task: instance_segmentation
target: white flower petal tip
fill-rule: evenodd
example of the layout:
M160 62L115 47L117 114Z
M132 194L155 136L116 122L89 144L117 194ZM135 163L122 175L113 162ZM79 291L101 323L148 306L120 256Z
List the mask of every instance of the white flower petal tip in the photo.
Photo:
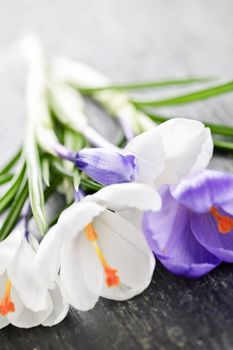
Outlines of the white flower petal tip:
M36 312L47 309L49 304L49 296L47 288L43 285L43 281L41 277L37 272L35 261L36 254L26 239L23 239L20 246L11 262L9 264L7 268L7 272L9 277L23 302L26 307Z
M138 163L138 175L136 181L146 183L149 185L158 187L164 184L172 184L176 183L183 177L192 173L203 170L208 164L213 152L213 143L210 131L202 122L194 120L182 118L174 118L161 124L157 127L136 137L130 141L125 150L135 155Z
M65 301L63 297L59 286L57 285L54 289L50 290L50 294L53 306L52 311L46 319L42 324L43 326L50 327L55 325L59 323L64 320L64 319L67 315L69 310L69 304Z
M208 165L213 153L213 143L210 131L202 122L194 120L182 118L174 118L158 126L157 130L160 134L162 138L164 146L165 162L165 167L163 172L156 181L157 185L168 184L175 184L184 176L203 170Z
M161 206L161 199L159 193L149 186L143 184L135 183L125 183L123 184L116 184L109 186L105 187L94 194L93 197L98 200L102 204L112 210L119 211L129 209L137 209L143 211L147 211L149 210L156 211L160 210Z
M94 202L87 200L80 201L82 202L72 204L71 206L64 210L60 217L56 226L57 230L56 234L58 239L72 240L83 230L86 225L93 221L93 219L106 209L102 206Z

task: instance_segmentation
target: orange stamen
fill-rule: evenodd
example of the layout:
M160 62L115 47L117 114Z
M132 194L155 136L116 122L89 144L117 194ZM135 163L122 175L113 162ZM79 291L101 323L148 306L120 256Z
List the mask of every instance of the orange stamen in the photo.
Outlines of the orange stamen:
M12 285L9 279L8 279L6 283L6 287L4 295L1 301L0 302L0 315L4 316L11 312L15 312L15 306L10 296Z
M233 219L230 217L226 215L222 215L215 207L211 207L210 211L212 215L213 215L216 220L218 224L218 231L223 234L226 234L233 230Z
M119 285L120 281L120 279L118 275L118 270L111 267L110 266L106 260L97 242L98 238L98 235L95 230L93 225L92 224L88 224L85 228L85 233L89 241L91 241L102 265L105 273L106 279L106 283L107 287L113 287Z

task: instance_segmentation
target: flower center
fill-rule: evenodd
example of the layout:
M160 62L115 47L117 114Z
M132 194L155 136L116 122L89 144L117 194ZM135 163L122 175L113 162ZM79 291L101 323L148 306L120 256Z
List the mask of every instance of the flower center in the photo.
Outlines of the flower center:
M118 275L118 270L111 267L110 266L106 260L97 242L98 238L98 235L94 228L93 224L88 224L85 228L85 233L88 240L92 242L94 248L103 267L106 278L106 283L107 287L114 287L119 285L120 281L120 279Z
M218 224L218 231L223 234L226 234L233 230L233 219L230 217L226 215L222 215L215 207L211 207L210 211L212 215L213 215L215 219Z
M10 295L12 286L11 281L8 279L6 283L6 286L4 295L1 301L0 302L0 315L4 316L11 312L14 312L15 310L15 306L11 299Z

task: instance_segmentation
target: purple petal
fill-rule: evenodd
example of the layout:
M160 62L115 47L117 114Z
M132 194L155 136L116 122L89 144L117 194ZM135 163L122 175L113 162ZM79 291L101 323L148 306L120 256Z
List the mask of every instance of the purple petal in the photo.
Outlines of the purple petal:
M206 250L195 238L190 227L190 211L172 197L167 186L162 191L163 206L160 212L148 212L144 214L143 223L143 227L144 233L149 245L154 252L156 256L167 269L176 274L192 278L202 276L217 266L221 262L217 258Z
M118 152L112 150L101 148L87 148L78 152L76 156L75 162L76 166L84 172L93 179L101 184L106 185L117 183L130 182L134 180L137 172L137 169L135 156L128 154L124 155Z
M233 205L233 175L231 174L215 171L209 170L205 170L197 175L183 179L178 185L171 187L171 191L174 198L187 207L198 213L204 213L209 211L212 206L221 206L227 204L230 200Z
M227 262L233 262L233 229L228 233L223 234L219 232L217 222L211 213L207 213L203 214L192 213L191 218L191 228L198 242L202 245L210 252L220 259ZM218 207L218 211L223 215L228 215L220 209Z

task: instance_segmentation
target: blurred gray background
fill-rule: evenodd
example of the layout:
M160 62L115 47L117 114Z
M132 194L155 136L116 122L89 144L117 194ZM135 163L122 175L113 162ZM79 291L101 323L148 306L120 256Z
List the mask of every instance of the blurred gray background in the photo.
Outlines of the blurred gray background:
M1 101L0 118L1 123L0 132L0 141L1 161L5 159L6 149L12 150L22 137L24 118L24 93L25 81L24 68L19 48L19 41L22 36L28 33L33 32L39 35L51 57L59 55L78 59L92 65L106 74L115 82L123 82L195 75L219 76L229 78L233 76L233 23L232 19L233 7L233 0L118 0L8 0L0 2L0 97ZM220 101L210 103L213 109L209 109L209 102L204 104L197 104L172 111L172 113L190 116L208 120L223 120L232 124L232 116L231 107L233 100L229 95ZM222 102L226 99L227 105L222 108ZM157 92L152 95L156 96Z

